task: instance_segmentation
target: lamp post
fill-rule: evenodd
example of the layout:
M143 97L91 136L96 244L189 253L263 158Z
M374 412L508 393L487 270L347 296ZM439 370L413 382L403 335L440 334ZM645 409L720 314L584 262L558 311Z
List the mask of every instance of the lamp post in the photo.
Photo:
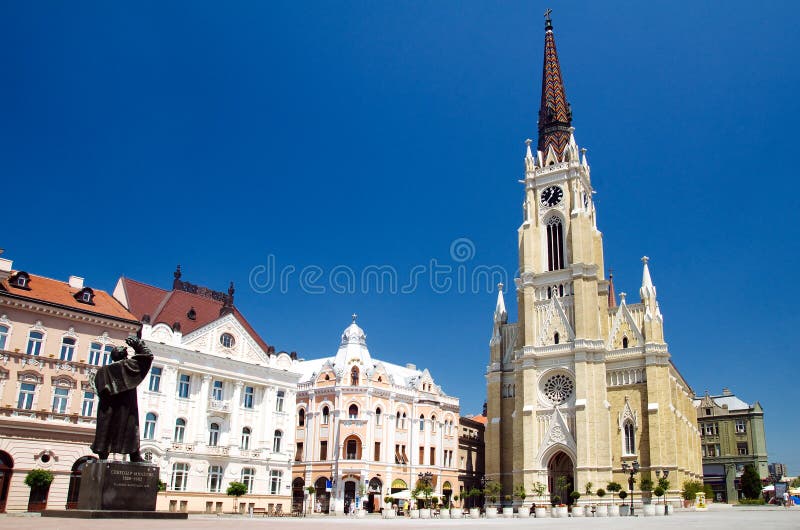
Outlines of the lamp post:
M655 471L656 475L659 480L659 487L660 485L660 478L662 474L665 480L668 478L670 471L666 469L662 470L657 468ZM664 516L668 515L667 498L667 492L665 488L664 495Z
M634 476L639 470L639 464L637 459L630 465L626 462L622 462L622 467L623 471L629 473L629 477L628 481L631 499L630 504L630 510L629 515L634 517Z

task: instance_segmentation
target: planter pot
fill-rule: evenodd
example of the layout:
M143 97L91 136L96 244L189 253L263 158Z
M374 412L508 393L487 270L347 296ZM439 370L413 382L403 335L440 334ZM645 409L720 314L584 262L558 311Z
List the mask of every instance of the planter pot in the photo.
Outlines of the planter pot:
M470 508L469 510L469 514L470 518L475 519L479 519L480 517L480 509L478 508Z
M608 516L611 517L618 517L620 514L620 507L619 505L611 504L613 505L608 506Z
M529 518L530 516L530 506L523 506L525 505L518 507L518 511L517 514L519 518Z
M667 515L672 515L674 512L674 505L670 504L667 504L667 512L666 510Z
M657 504L653 506L655 506L655 516L664 516L665 514L665 505L661 505Z
M485 509L487 519L488 518L496 518L498 513L496 507L486 507Z
M366 510L362 509L360 509L356 511L356 517L358 518L362 518L366 517Z
M535 513L535 517L538 518L543 518L547 517L547 514L548 510L544 507L536 507L534 511Z
M584 516L587 517L593 517L592 506L587 504L587 505L584 506Z
M596 508L595 516L598 517L607 517L608 515L608 506L606 505L598 505Z
M567 506L560 506L558 507L559 517L565 518L569 517L569 507Z
M463 516L463 510L460 508L451 508L450 511L450 517L453 519L462 518Z
M691 506L692 502L692 501L684 499L683 502L683 506L684 508L688 508Z
M620 510L618 511L620 511L619 515L622 516L629 516L630 514L630 506L626 504L619 506Z
M419 512L419 518L422 519L430 519L431 517L431 509L420 509Z
M505 518L513 518L514 514L514 508L512 507L504 507L502 510L502 516Z
M449 509L440 509L440 513L439 517L442 519L450 519L451 517L451 510Z
M396 518L396 511L393 509L384 509L382 513L384 519L392 519Z
M655 516L655 505L649 504L644 504L642 507L642 512L645 517L650 517Z
M411 519L419 519L420 517L420 510L416 509L411 509L409 511Z
M572 509L572 516L575 517L584 517L584 507L582 506L574 506Z

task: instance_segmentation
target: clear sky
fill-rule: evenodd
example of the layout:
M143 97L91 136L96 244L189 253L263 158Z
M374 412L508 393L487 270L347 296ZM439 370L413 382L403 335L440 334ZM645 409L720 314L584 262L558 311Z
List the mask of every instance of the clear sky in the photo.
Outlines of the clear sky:
M642 255L648 254L674 362L698 394L728 387L747 402L759 401L765 409L770 460L788 463L791 474L800 474L797 345L791 339L798 330L798 196L795 192L800 38L796 25L800 2L747 2L485 2L4 2L0 8L0 170L3 184L1 247L17 267L56 278L83 275L90 286L111 290L120 275L167 287L179 262L186 280L221 290L236 282L236 303L268 343L308 358L333 354L354 311L376 358L428 367L446 392L460 397L463 413L479 413L485 394L484 377L496 292L466 285L478 266L501 266L511 279L517 263L516 232L521 216L524 139L535 138L541 78L544 8L552 7L557 44L579 145L588 149L607 266L615 268L616 287L638 302ZM380 290L368 266L391 266ZM506 293L512 320L517 318L513 294Z

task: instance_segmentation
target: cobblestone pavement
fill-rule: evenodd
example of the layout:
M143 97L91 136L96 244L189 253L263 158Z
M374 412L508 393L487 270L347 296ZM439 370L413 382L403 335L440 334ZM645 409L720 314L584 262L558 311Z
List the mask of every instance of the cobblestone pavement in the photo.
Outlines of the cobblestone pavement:
M135 529L158 530L259 530L267 527L282 530L312 530L322 528L326 530L394 530L412 528L437 529L453 529L457 528L481 530L496 529L514 530L543 528L576 529L707 529L800 529L800 506L787 509L776 507L732 507L700 512L681 511L667 517L627 517L575 519L513 519L413 520L407 519L385 520L375 517L360 519L340 517L277 518L221 516L191 516L186 521L144 520L93 520L44 518L28 515L0 515L0 530L109 530L131 530Z

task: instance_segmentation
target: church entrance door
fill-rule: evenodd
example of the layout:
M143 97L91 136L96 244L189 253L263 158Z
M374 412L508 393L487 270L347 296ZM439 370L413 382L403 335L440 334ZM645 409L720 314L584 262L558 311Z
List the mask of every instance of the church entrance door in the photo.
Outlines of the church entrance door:
M551 493L551 502L557 495L561 504L569 504L572 502L569 495L574 489L574 465L571 458L564 452L560 451L552 456L548 464L548 486Z

